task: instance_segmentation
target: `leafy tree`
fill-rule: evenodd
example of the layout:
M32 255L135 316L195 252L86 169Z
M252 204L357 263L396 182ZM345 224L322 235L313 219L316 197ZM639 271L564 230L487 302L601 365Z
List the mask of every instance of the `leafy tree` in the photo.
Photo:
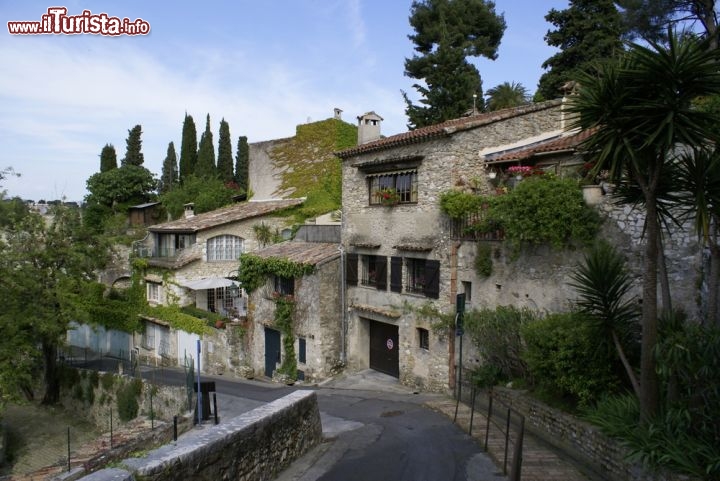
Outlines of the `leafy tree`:
M179 179L177 159L177 155L174 147L174 143L171 141L168 146L166 157L163 162L161 178L160 179L158 189L160 193L164 193L172 189L179 184Z
M137 125L128 131L128 137L126 140L127 147L125 156L121 161L122 166L129 165L141 167L144 162L144 156L141 151L141 147L142 143L141 138L142 131L140 125Z
M100 172L106 172L113 169L117 168L117 155L114 146L111 144L106 144L103 148L100 155Z
M0 182L9 176L20 176L20 174L16 173L12 167L7 167L7 168L0 170Z
M642 190L646 212L645 225L646 238L643 279L641 369L640 380L642 421L648 422L658 411L658 382L654 354L657 343L658 300L657 295L658 244L655 240L659 235L658 193L661 180L666 173L670 154L676 145L701 145L709 140L717 141L714 116L693 107L692 101L700 96L720 94L720 73L716 68L720 55L716 50L708 50L707 44L691 37L680 38L670 33L668 47L653 43L648 47L633 44L625 55L600 67L597 72L587 72L579 77L582 87L572 101L569 112L576 117L572 126L587 129L595 129L595 133L583 144L590 158L596 162L595 169L609 169L611 178L618 182L624 174Z
M235 176L235 181L238 185L240 189L247 193L249 188L249 146L246 136L240 136L238 139L236 155Z
M215 156L213 142L213 136L210 127L210 118L208 113L206 120L206 128L200 139L197 161L195 168L195 175L201 178L211 178L217 176L217 170L215 162Z
M220 124L218 150L217 170L220 177L224 182L230 182L234 181L233 170L233 164L231 140L229 126L228 122L222 119Z
M195 213L207 212L229 204L233 202L232 198L240 192L216 178L204 179L194 176L189 176L179 187L164 193L160 196L160 201L174 219L182 216L184 211L184 205L191 202L195 203Z
M183 123L181 149L179 165L180 182L184 182L186 178L194 174L198 156L198 148L196 127L192 116L186 114Z
M157 183L150 171L143 167L128 164L116 169L92 175L87 181L87 189L90 193L86 198L87 203L94 203L120 211L125 209L129 205L144 203L151 200Z
M82 226L79 210L58 205L53 212L53 221L48 226L40 215L32 213L14 222L10 228L5 230L0 251L0 295L5 301L0 317L3 335L1 343L12 345L12 349L2 349L3 353L0 357L0 376L13 387L37 377L36 368L41 365L45 385L44 404L58 403L60 382L57 360L57 351L62 342L69 322L77 317L83 306L71 301L91 287L97 271L107 260L108 250L99 237L90 235ZM0 388L3 397L7 396L8 387L3 382Z
M487 110L492 111L508 108L515 107L529 103L529 95L526 88L519 83L511 82L505 82L486 91L487 100L486 104Z
M557 29L547 32L545 39L548 45L561 49L542 64L543 69L550 69L541 76L535 100L547 100L561 97L561 87L569 81L576 80L579 72L588 68L593 62L609 58L622 49L622 41L623 27L620 16L612 0L571 0L569 8L560 11L553 8L544 18Z
M494 2L485 0L413 0L409 21L415 33L409 36L418 54L405 60L405 76L422 81L413 85L421 96L420 105L414 105L403 91L410 128L417 128L459 117L471 107L471 100L475 94L482 98L481 78L476 68L467 61L467 57L483 56L495 60L500 42L506 26L503 15L496 14Z
M667 27L677 28L678 25L692 28L695 24L699 22L706 36L709 40L711 48L718 48L718 15L715 6L715 0L615 0L621 8L625 25L630 37L637 37L657 42L667 41Z

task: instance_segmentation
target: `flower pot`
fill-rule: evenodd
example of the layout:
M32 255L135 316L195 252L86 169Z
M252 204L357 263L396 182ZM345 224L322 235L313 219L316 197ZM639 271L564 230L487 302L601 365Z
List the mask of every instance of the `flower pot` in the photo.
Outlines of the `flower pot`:
M601 185L590 185L583 185L582 188L583 197L586 203L587 204L592 206L597 205L602 202L603 192Z

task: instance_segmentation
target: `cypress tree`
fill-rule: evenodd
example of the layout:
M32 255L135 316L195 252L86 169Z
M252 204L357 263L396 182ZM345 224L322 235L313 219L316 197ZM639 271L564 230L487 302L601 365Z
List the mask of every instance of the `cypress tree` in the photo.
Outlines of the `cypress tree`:
M217 170L220 177L223 182L231 182L234 180L233 175L233 164L231 140L230 134L229 125L223 118L220 123L217 166Z
M144 162L144 156L141 151L142 144L141 137L142 131L140 125L137 125L128 131L128 137L126 140L127 147L125 156L121 161L122 166L129 165L138 166L142 166Z
M247 194L249 187L249 147L246 136L240 136L238 140L236 157L235 180L239 187Z
M198 155L197 136L196 127L192 116L186 114L183 123L181 149L179 165L179 179L182 182L194 173Z
M195 175L201 178L211 178L217 176L217 171L216 167L212 133L210 129L210 119L209 114L207 114L205 131L203 133L200 140L198 152L197 163L195 167Z
M168 146L166 157L163 162L162 171L159 188L161 194L165 193L171 190L179 184L179 180L177 160L177 155L174 147L174 143L171 141Z
M115 148L112 144L106 144L103 148L100 155L100 172L106 172L113 169L117 168L117 156Z

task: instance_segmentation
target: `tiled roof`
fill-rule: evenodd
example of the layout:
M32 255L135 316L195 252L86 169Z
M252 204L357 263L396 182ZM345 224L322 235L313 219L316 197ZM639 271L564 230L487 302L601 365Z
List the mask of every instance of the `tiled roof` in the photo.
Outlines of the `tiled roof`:
M178 219L173 221L151 226L148 229L155 232L168 232L172 231L191 232L196 232L222 225L263 215L287 208L299 205L304 202L305 198L296 198L292 199L242 202L191 217Z
M382 150L398 146L422 142L434 138L451 135L457 132L474 128L537 111L548 109L561 104L562 100L558 99L540 103L527 105L464 117L447 121L439 124L420 128L353 147L336 153L338 157L345 158L364 153Z
M253 254L265 259L270 258L282 258L297 263L311 265L317 265L340 256L339 244L295 241L287 241L253 252Z
M572 134L554 138L544 142L528 147L522 148L495 156L491 155L487 155L485 159L488 163L506 162L510 161L527 159L539 154L543 154L573 150L580 144L592 135L593 130L583 130L583 131Z

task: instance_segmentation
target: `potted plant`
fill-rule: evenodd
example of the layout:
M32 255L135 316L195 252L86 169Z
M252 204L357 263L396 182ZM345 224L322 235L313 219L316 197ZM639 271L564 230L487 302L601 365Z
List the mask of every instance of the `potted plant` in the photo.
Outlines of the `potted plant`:
M376 197L377 197L380 204L386 206L393 206L398 204L401 199L400 195L395 188L386 187L382 188L375 192Z

